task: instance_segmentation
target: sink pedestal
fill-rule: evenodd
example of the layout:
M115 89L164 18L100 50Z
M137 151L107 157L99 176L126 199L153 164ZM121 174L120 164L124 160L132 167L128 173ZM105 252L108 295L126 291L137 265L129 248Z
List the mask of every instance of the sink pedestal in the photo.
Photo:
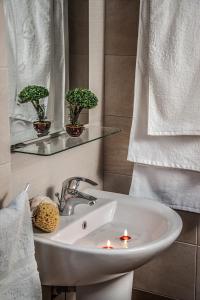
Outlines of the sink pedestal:
M102 299L111 300L131 300L132 294L133 276L134 272L129 272L129 273L109 281L101 283L88 286L82 286L77 288L76 299L77 300L104 300Z

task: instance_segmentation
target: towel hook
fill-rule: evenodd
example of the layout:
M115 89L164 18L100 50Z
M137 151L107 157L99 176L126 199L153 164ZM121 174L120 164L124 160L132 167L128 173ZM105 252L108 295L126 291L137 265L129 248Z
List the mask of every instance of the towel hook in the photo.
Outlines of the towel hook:
M30 183L27 183L25 187L25 192L29 192L28 191L30 187Z

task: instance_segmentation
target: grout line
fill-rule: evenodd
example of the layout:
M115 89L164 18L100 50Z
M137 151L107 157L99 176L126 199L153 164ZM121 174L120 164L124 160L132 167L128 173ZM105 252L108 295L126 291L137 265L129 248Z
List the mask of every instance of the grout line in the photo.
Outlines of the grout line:
M85 54L83 53L84 54L78 53L80 54L76 53L69 53L69 55L74 56L86 56L86 57L90 55L86 53Z
M175 240L174 243L178 243L179 244L191 246L198 247L198 245L197 244L193 244L188 242L186 242ZM173 244L172 243L172 245L173 245Z
M107 174L118 175L122 176L131 177L132 179L132 175L128 175L119 173L109 172L105 171L103 172Z
M197 298L197 276L198 268L197 264L198 258L198 245L196 249L195 262L195 273L194 288L194 299L196 300Z
M104 169L104 171L103 169L104 173L109 173L115 175L119 175L132 177L132 174L128 174L113 172L111 172ZM133 171L132 172L133 174Z
M104 56L106 57L107 56L122 57L132 57L136 58L137 56L137 54L128 54L130 55L124 54L119 54L115 55L117 54L113 54L107 53L105 51Z
M133 116L126 116L122 115L124 116L120 115L108 114L106 114L105 112L104 117L110 117L108 116L113 117L117 117L124 118L128 119L126 118L133 119Z
M168 296L164 295L160 293L156 293L155 295L155 293L151 291L147 291L142 289L135 288L135 290L139 291L153 295L160 297L162 297L166 298L162 300L166 300L165 299L167 300L182 300L177 298L172 298ZM133 291L134 289L134 280L133 282Z

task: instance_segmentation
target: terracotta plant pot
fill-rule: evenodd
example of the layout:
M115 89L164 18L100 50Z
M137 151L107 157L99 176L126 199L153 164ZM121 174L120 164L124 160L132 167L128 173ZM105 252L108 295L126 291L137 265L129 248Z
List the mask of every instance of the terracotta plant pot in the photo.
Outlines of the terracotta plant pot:
M35 130L37 133L38 137L44 136L48 134L49 132L49 130L51 126L51 121L45 120L39 120L34 122L33 121L33 126Z
M76 125L68 124L64 127L66 127L66 132L72 137L79 137L82 133L84 129L84 126L82 125Z

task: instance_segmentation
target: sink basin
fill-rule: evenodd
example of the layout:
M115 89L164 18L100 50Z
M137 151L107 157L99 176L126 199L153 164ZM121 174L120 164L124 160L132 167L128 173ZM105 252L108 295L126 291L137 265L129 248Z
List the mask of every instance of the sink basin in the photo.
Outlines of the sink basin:
M75 215L61 217L61 221L58 230L51 234L41 233L35 233L34 235L36 250L36 254L42 285L48 285L81 286L94 284L107 281L116 278L134 270L147 262L152 258L171 245L181 232L182 227L182 223L181 219L177 213L166 206L154 201L137 198L125 195L95 190L89 189L85 190L85 192L99 198L94 206L81 205L75 207ZM124 229L127 229L128 233L131 238L128 242L121 241L119 237L123 235ZM113 248L109 249L103 248L109 239Z

